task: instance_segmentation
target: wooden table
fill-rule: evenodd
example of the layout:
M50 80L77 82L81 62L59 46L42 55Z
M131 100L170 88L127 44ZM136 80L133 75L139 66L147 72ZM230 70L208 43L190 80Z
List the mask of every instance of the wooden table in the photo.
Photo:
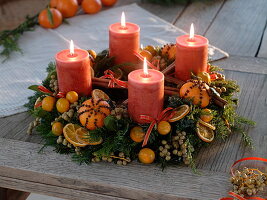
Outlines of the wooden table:
M43 154L37 152L42 146L41 138L35 134L29 137L26 133L27 125L33 119L27 113L23 113L0 119L0 187L49 195L69 199L198 199L213 200L225 196L231 187L229 180L229 168L234 161L240 158L248 156L258 156L267 157L267 133L266 129L267 107L267 34L266 27L267 5L265 0L257 0L253 1L247 0L218 0L209 2L196 2L183 6L177 5L163 9L162 6L140 3L140 5L180 28L188 29L187 25L194 21L199 34L207 36L212 44L227 51L231 56L227 59L215 62L226 70L225 73L228 78L236 79L241 87L240 98L238 113L257 122L257 126L249 130L249 134L254 140L255 149L251 150L242 145L240 134L233 134L225 141L216 141L207 148L201 150L197 158L197 167L203 175L194 175L188 167L170 167L163 172L155 165L146 166L134 162L125 167L103 163L79 166L71 161L69 156L56 154L51 148L46 148ZM128 4L134 0L121 0L119 4ZM5 195L0 189L0 200ZM262 196L267 198L267 191Z

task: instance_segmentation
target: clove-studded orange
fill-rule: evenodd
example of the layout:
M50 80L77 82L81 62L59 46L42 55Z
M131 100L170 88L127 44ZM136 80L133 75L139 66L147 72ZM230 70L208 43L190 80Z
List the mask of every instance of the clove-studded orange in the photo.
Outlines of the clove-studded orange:
M189 80L188 82L183 85L180 89L180 96L183 98L191 99L195 105L200 105L202 108L207 107L210 101L210 97L207 91L209 88L209 86L205 83L201 81L197 80Z
M88 100L87 100L84 102L83 102L78 111L80 123L85 127L90 130L95 130L93 129L99 128L104 126L104 120L110 113L111 108L107 102L101 99L96 99L92 98Z

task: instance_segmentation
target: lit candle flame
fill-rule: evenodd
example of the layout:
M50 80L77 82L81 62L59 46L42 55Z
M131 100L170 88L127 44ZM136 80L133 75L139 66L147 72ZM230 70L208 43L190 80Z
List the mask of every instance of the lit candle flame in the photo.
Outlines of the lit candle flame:
M143 71L146 76L148 75L148 70L146 57L144 57Z
M74 44L72 39L70 42L70 54L73 55L74 55Z
M141 50L142 49L144 48L142 43L140 46Z
M125 18L125 14L126 13L122 12L121 19L121 27L124 27L122 28L126 27L126 23L125 20L126 22Z
M190 32L189 39L192 39L190 40L194 39L194 26L192 22L190 29Z

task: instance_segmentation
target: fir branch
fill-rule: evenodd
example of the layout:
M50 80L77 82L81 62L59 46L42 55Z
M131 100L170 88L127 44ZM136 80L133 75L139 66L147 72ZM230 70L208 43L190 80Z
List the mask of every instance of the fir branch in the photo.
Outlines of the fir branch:
M20 37L24 32L28 31L32 31L37 24L38 26L38 14L31 17L27 16L25 21L13 30L5 30L1 32L0 33L0 46L2 46L4 47L0 54L0 55L5 57L4 61L3 62L7 60L10 57L11 53L16 51L22 53L22 51L18 45L18 41Z

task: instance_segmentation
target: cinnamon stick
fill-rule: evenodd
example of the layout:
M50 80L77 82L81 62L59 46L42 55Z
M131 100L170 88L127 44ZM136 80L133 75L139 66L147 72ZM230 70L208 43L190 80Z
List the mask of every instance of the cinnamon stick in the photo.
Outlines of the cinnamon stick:
M161 72L165 75L169 74L171 72L175 69L175 61L172 63L163 70Z

